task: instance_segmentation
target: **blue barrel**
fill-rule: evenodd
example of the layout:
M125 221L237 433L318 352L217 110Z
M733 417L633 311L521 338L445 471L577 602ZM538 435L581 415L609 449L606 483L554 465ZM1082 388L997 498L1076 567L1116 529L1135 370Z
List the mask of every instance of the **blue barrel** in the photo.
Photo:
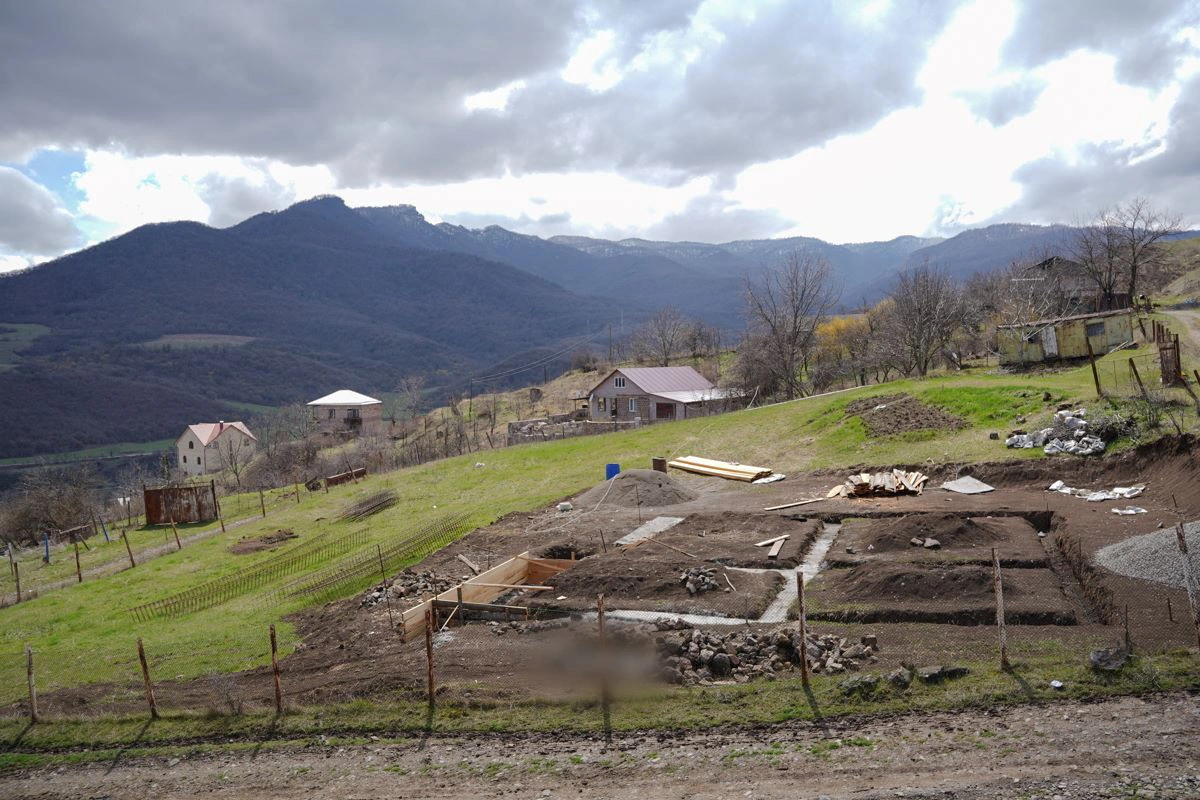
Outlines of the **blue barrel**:
M616 477L620 472L620 465L616 463L610 463L606 465L605 477L606 475L606 480L610 480Z

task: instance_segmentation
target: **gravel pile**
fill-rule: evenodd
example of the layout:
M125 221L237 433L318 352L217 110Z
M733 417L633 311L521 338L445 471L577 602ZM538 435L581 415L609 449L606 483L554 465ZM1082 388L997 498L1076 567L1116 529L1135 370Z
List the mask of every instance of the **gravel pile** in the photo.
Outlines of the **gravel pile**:
M1130 538L1097 551L1095 558L1096 564L1120 575L1148 580L1179 588L1184 588L1183 570L1177 544L1176 531L1172 528ZM1200 579L1200 522L1185 523L1185 533L1193 571Z

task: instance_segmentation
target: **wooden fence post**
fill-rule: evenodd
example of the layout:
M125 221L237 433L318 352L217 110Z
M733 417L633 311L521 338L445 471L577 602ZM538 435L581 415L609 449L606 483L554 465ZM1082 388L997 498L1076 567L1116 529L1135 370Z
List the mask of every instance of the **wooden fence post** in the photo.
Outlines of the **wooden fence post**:
M1175 527L1178 548L1180 555L1183 574L1189 605L1197 640L1197 646L1200 647L1200 596L1200 592L1196 585L1196 577L1193 571L1188 551L1188 546L1185 535L1184 525L1181 521Z
M298 483L294 482L295 493L296 497L296 504L300 504L301 500L300 499L300 494L299 487Z
M606 738L611 739L611 690L609 676L610 665L607 650L604 594L600 593L597 599L598 621L598 637L600 680L600 695Z
M136 567L136 563L134 558L130 544L127 537L127 533L123 532L122 534L122 538L125 544L130 562L131 568Z
M139 659L141 666L146 697L150 710L152 719L158 719L158 713L153 688L151 681L147 660L144 649L142 640L139 636L137 640L137 647Z
M1085 341L1096 392L1098 397L1103 397L1103 393L1098 373L1094 352L1089 338L1085 336Z
M31 646L27 645L25 649L26 659L28 692L30 707L30 716L31 722L37 722L39 717L38 713L33 661L33 652Z
M19 563L14 561L12 565L15 582L16 598L16 602L20 603L22 599L21 592L21 588L19 570Z
M1151 402L1149 395L1143 383L1133 358L1132 357L1128 359L1129 367L1136 381L1143 398L1148 404Z
M434 668L432 639L433 635L433 614L431 610L427 610L425 618L425 639L427 662L427 682L428 706L432 709L435 704L435 691Z
M76 569L77 579L77 583L82 583L82 577L78 539L74 543L74 552Z
M260 498L260 502L261 514L264 519L266 517L265 500L264 491L260 488L259 492Z
M392 608L390 601L390 593L386 581L386 571L382 554L381 547L377 544L377 552L381 574L381 585L387 607L390 628L395 631L395 624Z
M273 676L274 693L276 713L280 715L283 711L280 676L280 670L277 658L277 642L275 625L271 624L269 629L271 650L271 661Z
M1000 650L1000 665L1002 670L1010 669L1010 663L1008 657L1005 613L1003 587L998 554L996 548L992 548L993 578L996 606L996 623L998 631Z
M214 506L221 529L222 533L226 533L226 529L221 508L220 502L217 495L215 487L215 479L210 479L210 489L214 504Z
M171 521L171 526L174 537L177 544L177 550L181 550L182 548L181 542L178 533L176 524L173 517Z
M800 663L802 684L807 687L810 680L810 675L807 651L807 630L804 597L804 577L802 569L796 569L796 574L798 609L798 621L800 640Z

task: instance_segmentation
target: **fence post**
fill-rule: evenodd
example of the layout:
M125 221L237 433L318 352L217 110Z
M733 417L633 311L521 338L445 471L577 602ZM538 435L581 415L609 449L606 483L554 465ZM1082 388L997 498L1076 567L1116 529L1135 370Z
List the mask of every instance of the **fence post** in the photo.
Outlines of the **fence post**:
M598 621L598 636L600 679L600 695L606 739L611 741L611 694L609 676L609 669L610 665L607 651L604 594L600 593L597 599Z
M171 521L171 526L174 537L177 544L177 550L181 550L182 548L181 542L178 533L176 524L173 517Z
M78 583L82 583L82 576L78 541L73 541L77 580Z
M283 710L280 677L280 671L277 659L277 642L275 625L271 624L269 629L271 650L271 661L273 676L274 693L276 713L281 714Z
M16 598L16 602L20 603L22 599L21 594L21 588L19 570L19 562L14 561L12 565L15 582Z
M1010 663L1008 658L1006 626L1003 587L999 560L996 548L992 548L993 576L994 589L996 602L996 622L998 630L1000 649L1000 665L1002 670L1010 669Z
M1151 402L1149 395L1143 383L1133 358L1132 357L1128 359L1129 367L1136 381L1143 398L1148 404Z
M1185 535L1184 525L1181 521L1176 526L1175 530L1189 605L1197 640L1197 646L1200 647L1200 599L1196 584L1196 577L1192 569L1191 561L1188 552L1188 546Z
M1098 397L1103 397L1103 392L1101 386L1094 353L1089 337L1085 336L1085 341L1096 392Z
M127 537L127 533L123 532L122 535L122 540L124 541L127 551L131 566L131 568L136 567L136 563L133 555L132 550Z
M143 645L142 638L137 638L137 647L139 659L141 666L146 697L150 710L152 719L158 719L158 713L152 684L149 671L148 664Z
M294 481L294 485L297 505L302 501L300 499L300 493L298 483Z
M390 601L390 595L388 587L386 583L386 571L382 554L381 547L377 544L377 552L381 574L381 585L387 607L390 628L395 631L395 623L392 608Z
M31 646L27 645L25 649L26 659L28 692L30 707L30 717L31 721L36 723L39 717L38 712L33 660L33 652Z
M266 516L265 502L264 491L260 488L259 492L260 498L260 502L261 514L264 519Z
M432 610L427 610L425 617L425 639L427 662L427 680L428 706L432 709L435 704L435 691L434 668L432 639L433 635L433 615Z
M798 623L800 639L800 662L802 683L806 688L809 684L810 675L807 652L807 633L806 616L804 600L804 579L803 570L798 568L795 573L797 586L798 614Z

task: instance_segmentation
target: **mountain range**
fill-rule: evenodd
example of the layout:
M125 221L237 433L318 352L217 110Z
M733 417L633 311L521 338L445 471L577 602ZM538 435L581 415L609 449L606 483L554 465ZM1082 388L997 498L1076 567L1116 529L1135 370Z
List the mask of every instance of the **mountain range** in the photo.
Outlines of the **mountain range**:
M256 216L223 230L188 221L150 225L0 280L0 457L29 456L108 444L174 437L190 422L243 417L259 408L310 399L340 387L385 394L405 376L420 375L443 392L468 389L471 376L501 373L509 385L531 381L526 365L558 373L578 343L598 342L612 323L616 334L668 304L727 329L739 328L743 277L776 266L794 251L806 251L827 259L849 305L880 297L900 269L929 259L962 276L1058 245L1071 231L1062 226L996 225L942 240L905 236L886 242L838 245L803 237L712 244L561 236L544 239L492 226L479 230L428 221L412 206L351 209L338 197L324 196Z

